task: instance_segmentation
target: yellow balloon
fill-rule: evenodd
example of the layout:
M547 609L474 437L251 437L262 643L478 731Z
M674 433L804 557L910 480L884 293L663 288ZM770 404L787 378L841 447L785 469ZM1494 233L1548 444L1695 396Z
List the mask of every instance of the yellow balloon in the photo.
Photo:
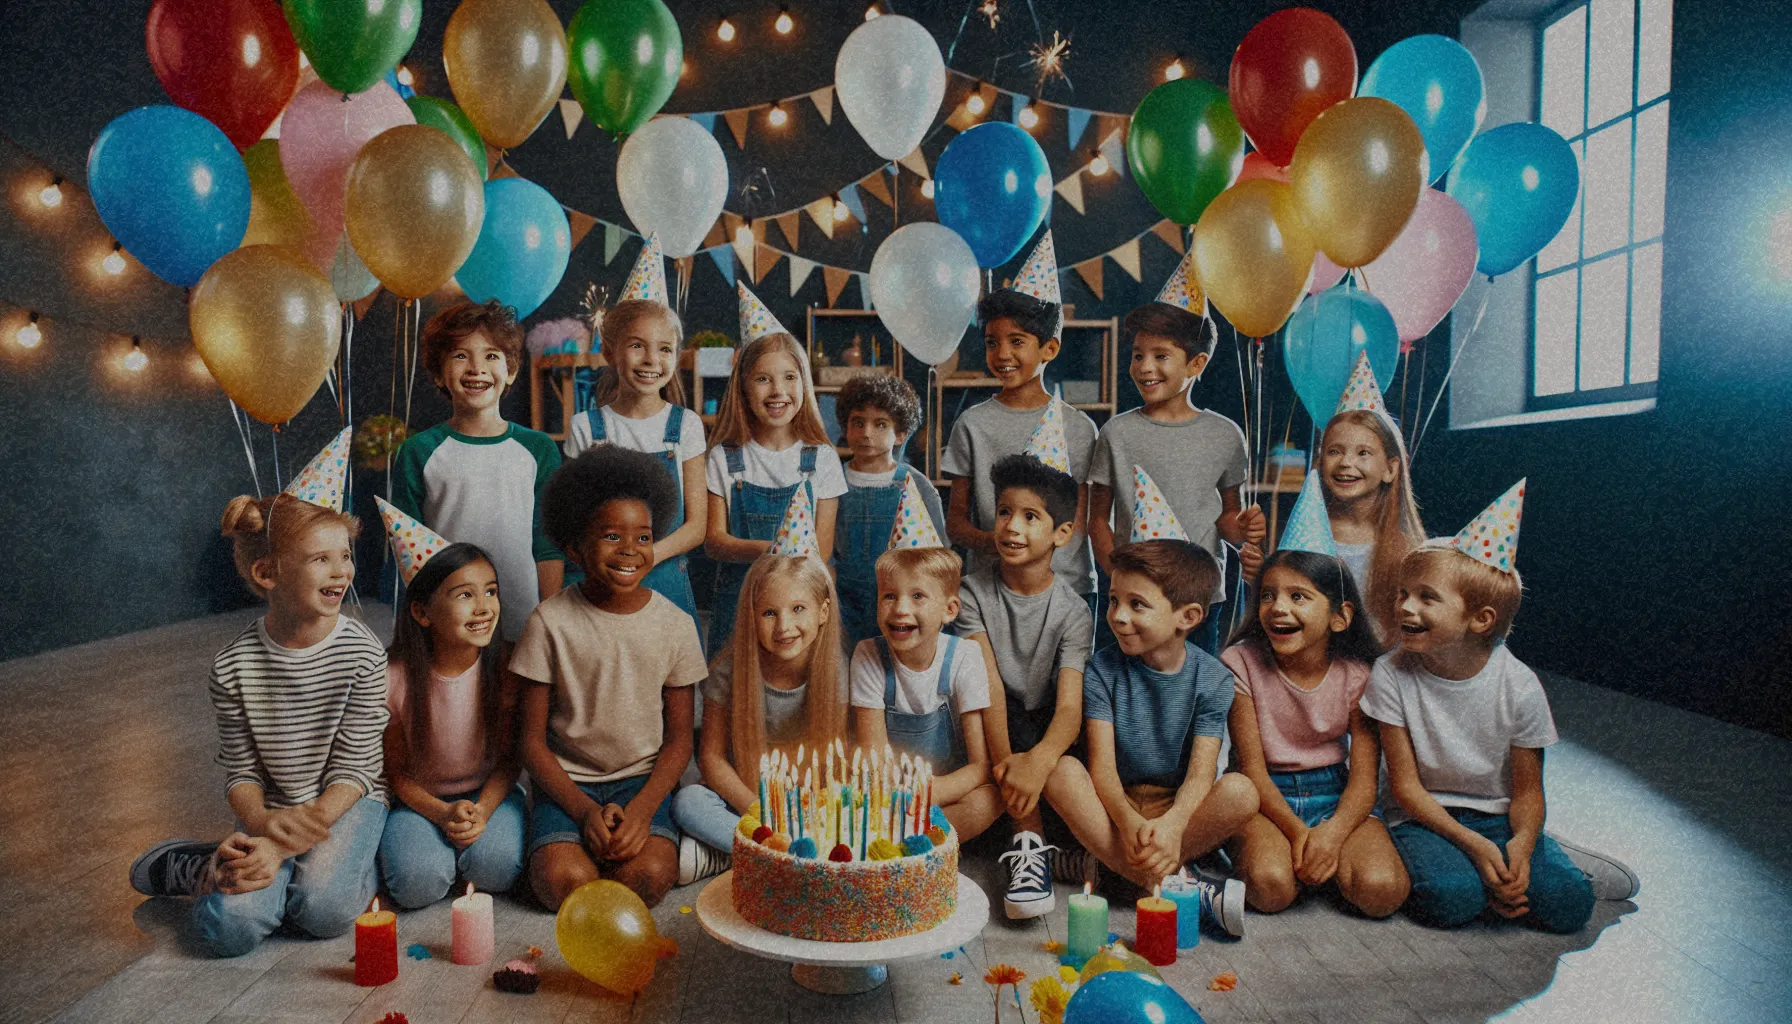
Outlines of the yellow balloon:
M1260 178L1238 182L1214 199L1202 214L1194 230L1195 270L1207 298L1241 334L1261 338L1273 333L1288 319L1305 293L1312 270L1315 248L1312 238L1296 212L1291 187L1280 182Z
M300 250L283 246L249 244L219 258L192 289L189 312L191 333L199 355L227 395L254 418L274 425L286 422L299 412L317 391L337 355L341 326L341 310L329 281Z
M599 985L621 995L634 995L650 983L658 960L677 954L677 942L660 936L647 906L632 890L613 880L590 881L572 892L562 904L556 919L556 941L563 959L576 972Z
M456 101L487 143L502 150L520 145L537 127L560 98L567 79L568 48L565 30L545 0L463 0L451 16L443 40L443 57L449 83Z
M1094 976L1112 971L1124 971L1144 974L1161 979L1161 974L1148 960L1127 948L1121 943L1116 943L1111 946L1101 948L1086 963L1079 975L1079 983L1087 982Z
M1338 266L1352 268L1369 264L1395 240L1410 218L1430 175L1424 140L1410 116L1395 103L1376 97L1358 97L1337 103L1320 114L1300 136L1288 172L1299 212L1319 248Z
M311 231L309 214L286 179L279 157L278 139L265 139L255 143L242 153L251 187L251 209L248 227L241 246L268 244L302 247Z
M483 181L467 154L446 134L432 127L412 124L390 128L363 146L350 170L346 187L345 220L350 243L365 264L387 289L404 298L422 298L443 285L465 261L480 234L484 212Z

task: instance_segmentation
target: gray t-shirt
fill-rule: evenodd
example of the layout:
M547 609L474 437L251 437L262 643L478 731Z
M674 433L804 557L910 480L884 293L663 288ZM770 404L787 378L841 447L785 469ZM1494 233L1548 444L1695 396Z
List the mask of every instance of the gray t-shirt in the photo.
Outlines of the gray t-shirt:
M956 419L946 451L941 455L941 473L967 478L972 489L971 518L977 529L992 530L995 524L996 495L989 476L992 465L1005 456L1024 452L1030 437L1044 415L1045 407L1030 410L1014 409L993 398L969 408ZM1081 411L1067 406L1063 409L1071 475L1079 484L1086 480L1098 432L1092 420ZM1094 591L1094 562L1085 534L1080 531L1053 558L1053 570L1080 595ZM999 561L994 554L973 550L965 568L973 573Z
M805 739L805 713L808 684L804 683L793 689L784 690L764 685L765 736L769 743L794 743ZM731 707L733 658L725 651L710 667L710 673L700 686L701 697L723 707ZM841 679L841 700L845 699L846 690Z
M1020 595L1004 585L995 566L965 576L960 590L961 612L952 629L963 638L987 632L1003 687L1030 711L1056 704L1056 679L1061 668L1083 671L1093 643L1094 622L1085 600L1058 575L1050 589L1038 595Z
M1131 536L1135 467L1142 467L1157 485L1189 539L1216 557L1222 577L1211 600L1224 601L1225 548L1217 535L1216 522L1223 510L1220 491L1242 485L1248 476L1244 438L1236 423L1217 413L1205 410L1188 422L1170 423L1155 421L1137 409L1114 416L1103 428L1093 450L1086 482L1109 488L1113 493L1112 525L1116 545L1127 543Z

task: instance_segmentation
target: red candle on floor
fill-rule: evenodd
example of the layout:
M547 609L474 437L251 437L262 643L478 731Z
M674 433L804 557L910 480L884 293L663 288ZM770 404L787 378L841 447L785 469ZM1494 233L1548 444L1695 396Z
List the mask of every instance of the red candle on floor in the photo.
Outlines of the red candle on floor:
M362 986L379 986L395 980L398 973L398 950L395 913L381 909L376 898L370 910L358 916L355 922L355 984Z
M1136 906L1137 916L1136 920L1135 951L1156 967L1174 964L1177 958L1177 907L1174 902L1161 896L1155 885L1152 896L1139 899Z

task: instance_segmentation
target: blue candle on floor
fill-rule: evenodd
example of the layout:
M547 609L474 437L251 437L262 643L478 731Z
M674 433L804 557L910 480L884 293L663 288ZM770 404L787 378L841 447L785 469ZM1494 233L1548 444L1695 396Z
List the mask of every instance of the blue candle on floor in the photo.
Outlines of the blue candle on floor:
M1161 890L1161 895L1175 903L1177 911L1177 948L1186 949L1198 946L1200 938L1200 891L1182 874L1166 878Z

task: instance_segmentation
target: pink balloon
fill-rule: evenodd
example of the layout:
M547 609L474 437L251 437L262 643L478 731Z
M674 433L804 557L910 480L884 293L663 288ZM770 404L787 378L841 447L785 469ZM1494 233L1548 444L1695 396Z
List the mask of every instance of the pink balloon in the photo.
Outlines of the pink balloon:
M1332 262L1323 252L1315 250L1315 254L1312 278L1308 288L1308 294L1315 295L1336 286L1344 277L1346 270Z
M1277 181L1285 184L1289 182L1287 169L1275 165L1259 152L1254 151L1246 154L1240 171L1234 183L1260 178Z
M347 96L318 80L301 89L290 102L281 121L279 149L282 167L293 190L310 213L312 229L304 250L326 275L330 271L344 226L344 203L347 175L363 144L392 127L416 123L413 113L388 83L383 81L364 92Z
M1478 242L1472 218L1460 204L1440 190L1425 188L1410 220L1396 240L1361 272L1364 286L1392 312L1401 342L1416 341L1430 332L1456 304L1473 276L1478 256Z

